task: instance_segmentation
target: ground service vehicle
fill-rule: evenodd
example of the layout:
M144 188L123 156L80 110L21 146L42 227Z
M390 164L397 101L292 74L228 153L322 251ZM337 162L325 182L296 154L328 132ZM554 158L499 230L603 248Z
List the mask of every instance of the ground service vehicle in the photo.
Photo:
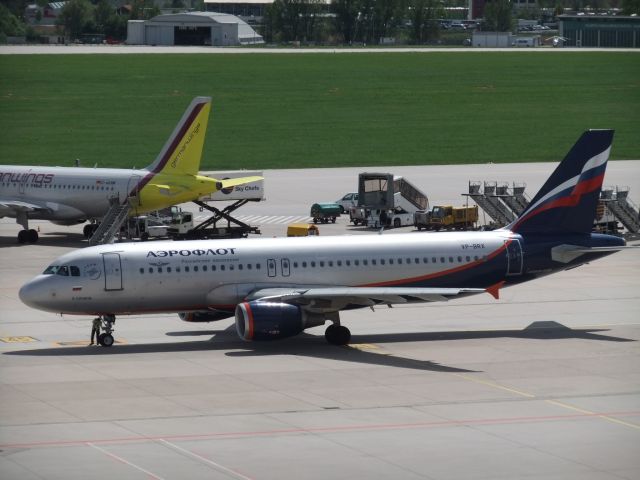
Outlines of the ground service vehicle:
M326 223L330 222L335 223L337 217L341 216L341 206L337 204L333 203L314 203L311 208L310 215L313 219L313 223Z
M372 228L389 227L396 228L414 224L414 211L428 209L428 200L426 195L401 176L395 176L390 173L360 173L359 178L359 191L358 206L365 208L367 213L366 224Z
M287 226L287 237L313 236L319 235L319 230L317 226L313 224L303 223L294 223Z
M478 207L477 205L470 207L434 206L431 211L421 210L414 213L414 224L420 231L423 227L428 230L438 230L442 229L453 230L463 230L472 228L478 220Z

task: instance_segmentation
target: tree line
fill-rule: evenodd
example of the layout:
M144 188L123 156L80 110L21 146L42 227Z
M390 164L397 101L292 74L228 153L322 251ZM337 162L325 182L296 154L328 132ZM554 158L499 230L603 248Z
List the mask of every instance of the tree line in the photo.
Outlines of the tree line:
M448 10L444 7L467 7L467 0L331 0L330 4L322 0L275 0L272 4L266 7L262 25L256 27L267 43L282 43L377 44L384 38L396 38L400 43L423 44L434 42L440 38L443 28L438 20L447 18ZM86 33L99 34L121 41L126 40L127 20L148 19L162 13L153 0L129 0L126 8L115 9L109 0L68 0L63 8L57 20L58 27L69 39L74 40ZM558 15L567 7L578 11L584 8L598 8L604 10L611 7L619 7L625 15L640 14L640 0L542 0L538 0L538 6L531 11L518 11L520 18L540 18L540 8L553 8ZM36 36L33 29L24 19L25 10L34 0L3 0L0 4L0 43L8 36L23 36L35 40ZM513 5L510 0L490 0L486 2L482 29L489 31L508 31L514 29ZM182 0L166 0L165 7L180 11L185 8ZM191 3L194 10L204 10L204 0L198 0ZM35 0L41 8L47 5L47 0Z

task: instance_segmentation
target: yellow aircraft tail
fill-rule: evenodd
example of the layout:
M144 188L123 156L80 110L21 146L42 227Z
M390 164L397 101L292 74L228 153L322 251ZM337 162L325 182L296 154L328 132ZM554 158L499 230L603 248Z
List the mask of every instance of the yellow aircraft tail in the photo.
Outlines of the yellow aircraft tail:
M196 97L192 101L155 160L147 169L155 174L184 175L198 175L211 106L211 97Z

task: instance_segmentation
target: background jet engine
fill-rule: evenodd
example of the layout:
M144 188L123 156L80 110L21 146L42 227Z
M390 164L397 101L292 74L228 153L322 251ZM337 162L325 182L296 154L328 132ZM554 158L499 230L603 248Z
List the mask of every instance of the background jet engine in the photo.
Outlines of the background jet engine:
M196 323L216 321L228 318L233 316L233 314L228 312L216 311L205 311L201 312L188 312L178 313L179 318L184 321Z

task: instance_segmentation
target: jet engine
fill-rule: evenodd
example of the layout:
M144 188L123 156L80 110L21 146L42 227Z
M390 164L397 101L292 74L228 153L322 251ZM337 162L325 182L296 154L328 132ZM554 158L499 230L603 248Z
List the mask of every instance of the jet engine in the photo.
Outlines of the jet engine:
M233 316L233 314L228 312L216 311L204 311L200 312L188 312L178 313L179 318L184 321L189 322L196 323L209 322L216 321L228 318Z
M323 324L326 319L324 315L309 314L297 306L284 303L276 303L260 301L252 301L238 304L235 311L235 322L238 335L243 339L249 341L261 341L287 338L301 333L304 329Z

